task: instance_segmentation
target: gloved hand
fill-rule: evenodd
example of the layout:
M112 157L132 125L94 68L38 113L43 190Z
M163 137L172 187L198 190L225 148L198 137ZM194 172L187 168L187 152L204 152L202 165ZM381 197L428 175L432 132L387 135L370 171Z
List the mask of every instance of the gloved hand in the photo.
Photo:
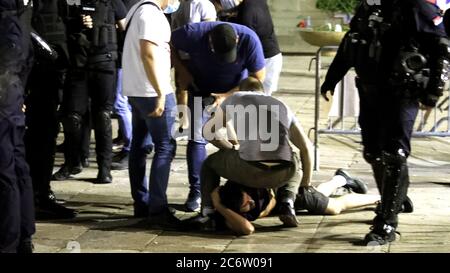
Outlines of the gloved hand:
M321 90L320 91L323 98L327 101L329 101L329 99L327 95L328 91L329 91L332 97L334 94L334 87L330 87L328 84L324 83L321 87Z
M420 100L420 102L424 105L428 107L435 107L440 97L432 94L425 94Z

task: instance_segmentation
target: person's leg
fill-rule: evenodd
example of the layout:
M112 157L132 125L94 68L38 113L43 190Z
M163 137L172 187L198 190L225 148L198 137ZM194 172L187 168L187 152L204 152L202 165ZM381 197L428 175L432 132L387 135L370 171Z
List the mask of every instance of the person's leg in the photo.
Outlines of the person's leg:
M148 181L146 175L146 166L147 152L145 146L146 139L149 135L147 126L145 122L145 113L140 113L138 105L137 98L130 98L130 103L132 106L132 131L133 137L131 145L129 161L129 175L132 197L134 201L134 215L137 217L146 217L148 214Z
M90 165L89 160L90 154L91 132L93 127L92 114L91 103L89 103L88 108L86 112L82 118L81 139L81 149L79 153L80 153L81 162L82 166L87 168Z
M266 95L272 95L272 93L278 90L278 85L283 62L282 55L281 53L265 60L266 64L266 77L263 83L264 91Z
M114 105L114 109L118 116L118 123L119 129L122 133L122 137L124 141L123 151L129 152L131 148L132 134L132 128L131 123L132 115L130 107L128 101L127 97L123 96L122 91L122 69L118 69L118 76L116 92L116 97Z
M154 155L150 172L149 187L149 215L162 213L168 208L167 193L167 189L169 178L171 164L176 152L176 142L172 137L172 131L175 121L175 114L174 109L176 105L174 93L166 95L165 109L161 117L155 118L147 117L145 121L153 142L154 144ZM140 106L144 111L140 111L150 113L155 109L156 98L144 98Z
M112 132L111 115L115 96L116 78L116 70L114 62L105 62L103 63L96 64L95 69L99 69L102 72L94 72L90 74L89 81L89 90L91 98L91 108L95 132L97 161L98 167L98 173L96 183L102 184L111 183L112 181L112 177L110 172L111 168L112 152Z
M285 184L279 188L278 188L276 197L278 209L279 217L285 226L292 227L298 227L298 221L295 214L294 205L301 181L302 174L298 164L300 164L299 159L295 152L293 155L293 164L291 168L291 173L287 179Z
M365 241L370 242L374 241L380 244L385 244L395 240L395 233L398 223L398 215L406 199L409 182L409 178L407 160L411 150L410 141L416 116L418 112L418 102L406 99L391 97L391 101L387 102L386 117L389 117L389 122L386 122L385 127L388 141L385 146L382 156L382 162L385 167L385 171L381 195L381 210L377 211L377 215L374 220L374 229L366 236Z
M72 68L68 72L65 84L62 106L62 110L64 114L62 121L64 128L64 154L65 162L59 171L58 171L53 175L53 179L58 180L64 180L69 178L71 174L76 174L82 171L80 153L81 147L81 132L83 124L83 117L87 111L89 99L87 85L87 72L81 69Z
M336 198L330 198L328 205L324 214L337 215L344 211L355 208L358 208L370 205L375 205L380 201L380 197L381 196L377 195L350 193Z
M31 179L33 184L36 212L36 218L45 219L62 219L73 218L76 214L74 210L65 207L57 202L50 185L55 157L56 144L56 140L58 132L58 117L57 110L59 102L59 89L62 83L58 80L61 76L62 72L57 70L51 65L47 66L45 71L41 65L36 65L30 77L29 85L30 87L30 92L26 100L26 121L27 127L24 138L26 149L27 162L29 166Z
M346 185L346 180L343 176L339 175L335 175L332 179L317 186L317 190L326 196L330 196L336 189L345 185Z
M49 65L45 71L42 66L36 65L29 77L30 92L26 99L26 123L27 127L24 139L25 140L27 161L29 165L35 194L37 201L40 199L48 199L50 192L50 182L53 171L53 167L55 154L56 139L58 131L58 121L57 116L59 83L57 81L58 78L55 69Z
M188 197L185 203L185 206L188 211L195 211L200 209L201 197L201 170L203 163L207 156L206 148L205 147L207 142L202 135L202 129L207 117L204 115L201 97L195 97L190 93L188 100L188 106L191 111L190 130L191 130L190 135L191 137L188 142L186 154L187 158L189 189L190 189Z
M16 126L13 137L14 141L14 152L15 170L17 179L17 183L20 195L20 239L17 252L31 253L33 251L32 240L32 236L35 232L35 220L34 197L32 183L28 165L25 158L25 146L23 141L25 130L25 126Z
M12 140L13 128L14 125L8 119L0 119L0 201L0 229L0 253L15 253L20 241L20 237L21 223L20 219L21 203L20 192L18 186L15 168L14 151L14 144Z

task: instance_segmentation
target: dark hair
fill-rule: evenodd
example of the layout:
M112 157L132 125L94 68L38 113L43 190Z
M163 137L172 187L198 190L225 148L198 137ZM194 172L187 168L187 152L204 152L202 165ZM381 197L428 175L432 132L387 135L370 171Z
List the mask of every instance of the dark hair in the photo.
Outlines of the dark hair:
M243 192L244 194L243 186L237 183L232 181L228 181L224 186L220 187L219 191L219 195L221 200L221 203L226 207L234 211L235 212L240 213L240 209L242 205L243 199Z
M242 91L264 91L264 89L263 85L260 80L254 77L249 76L249 77L241 81L239 85L239 90Z

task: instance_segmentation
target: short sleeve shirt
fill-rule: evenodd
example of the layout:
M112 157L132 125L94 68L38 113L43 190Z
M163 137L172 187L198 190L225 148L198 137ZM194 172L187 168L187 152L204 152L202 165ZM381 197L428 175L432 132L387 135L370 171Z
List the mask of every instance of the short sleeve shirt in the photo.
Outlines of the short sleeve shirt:
M224 93L229 91L237 86L241 80L247 77L248 73L257 72L265 67L265 61L261 43L255 32L247 27L241 25L230 23L226 23L231 25L239 37L239 41L237 47L237 60L233 63L227 64L221 63L210 49L208 33L216 26L225 22L203 22L186 25L172 32L172 38L171 42L175 49L179 51L181 56L186 56L187 66L194 79L196 85L202 95L207 95L211 93Z

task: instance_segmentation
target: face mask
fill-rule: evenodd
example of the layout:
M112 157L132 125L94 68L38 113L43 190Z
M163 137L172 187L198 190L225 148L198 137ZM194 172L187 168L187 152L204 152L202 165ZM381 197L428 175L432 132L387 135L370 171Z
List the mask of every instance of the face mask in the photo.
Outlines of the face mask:
M164 10L163 12L166 14L170 14L176 12L178 9L180 5L180 2L178 1L174 1L176 2L173 2L167 5L167 6Z
M224 10L226 10L234 8L236 5L237 7L235 0L220 0L222 6Z

